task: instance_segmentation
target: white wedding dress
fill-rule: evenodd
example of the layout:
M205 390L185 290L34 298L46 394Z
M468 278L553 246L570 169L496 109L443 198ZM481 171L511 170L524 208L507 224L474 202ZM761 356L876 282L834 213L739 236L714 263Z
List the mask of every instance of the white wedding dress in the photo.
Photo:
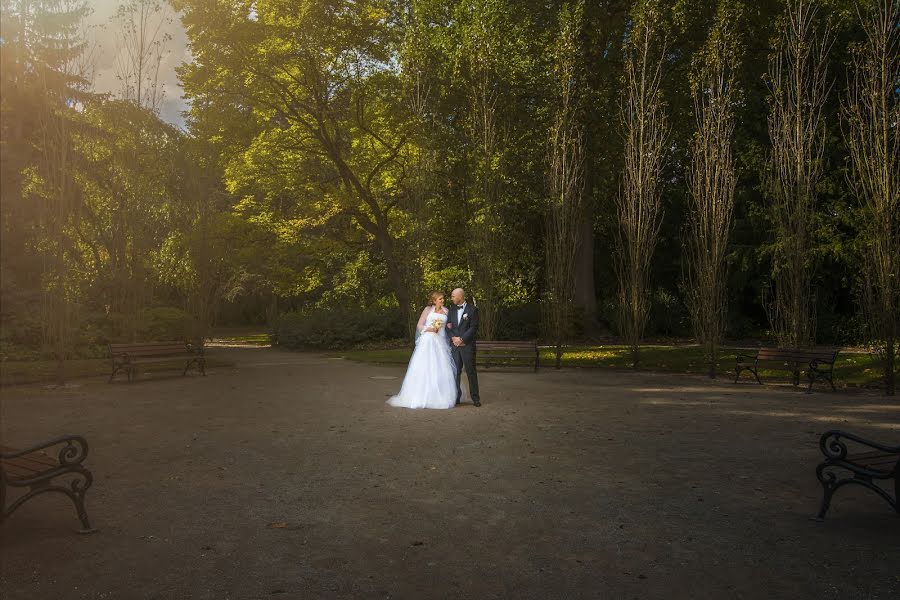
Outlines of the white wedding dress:
M455 368L447 338L446 328L447 316L437 311L432 307L427 307L423 312L417 325L419 335L399 394L390 398L387 403L393 407L444 409L454 408L457 394L455 375ZM439 324L438 333L424 330Z

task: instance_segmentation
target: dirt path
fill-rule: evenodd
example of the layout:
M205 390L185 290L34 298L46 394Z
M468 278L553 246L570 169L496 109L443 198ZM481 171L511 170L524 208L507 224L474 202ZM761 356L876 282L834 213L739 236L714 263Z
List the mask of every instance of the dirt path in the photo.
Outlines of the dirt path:
M131 385L91 381L72 389L19 388L2 391L2 437L8 445L20 445L68 432L83 433L92 445L89 465L96 477L87 505L99 533L77 537L75 513L61 496L32 500L0 528L0 591L5 599L108 598L212 599L239 598L891 598L900 596L900 521L881 500L864 490L842 489L825 524L810 522L821 494L814 476L818 434L836 425L895 444L900 437L900 402L863 394L799 393L789 389L707 382L700 378L601 371L481 372L483 407L421 412L387 408L383 400L398 390L404 369L256 348L215 348L211 352L234 359L238 367L214 369L207 378L153 378Z

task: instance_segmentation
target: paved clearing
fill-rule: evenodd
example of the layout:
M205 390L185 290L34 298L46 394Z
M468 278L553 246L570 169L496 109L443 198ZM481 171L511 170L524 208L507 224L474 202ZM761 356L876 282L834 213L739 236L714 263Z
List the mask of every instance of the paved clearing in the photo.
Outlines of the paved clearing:
M895 444L900 437L900 401L867 394L799 393L787 386L717 383L694 377L602 371L481 371L483 407L421 412L388 408L383 401L399 388L403 370L270 349L213 347L211 354L235 359L237 367L213 369L208 377L149 377L133 385L87 381L72 389L48 390L38 385L2 391L2 435L7 445L22 445L67 432L82 433L92 445L88 463L96 478L87 506L98 533L79 537L74 511L63 496L46 496L26 504L2 527L0 592L6 600L72 598L248 599L269 598L896 598L900 593L900 519L874 494L846 487L837 494L828 522L811 523L821 493L814 475L819 434L835 425Z

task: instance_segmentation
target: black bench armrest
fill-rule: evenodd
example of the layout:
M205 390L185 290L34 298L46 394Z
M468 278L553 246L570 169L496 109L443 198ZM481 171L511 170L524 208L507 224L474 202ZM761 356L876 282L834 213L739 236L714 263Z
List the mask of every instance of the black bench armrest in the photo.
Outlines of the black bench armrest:
M196 343L192 342L186 342L186 346L188 351L195 354L203 355L205 351L205 345L201 342Z
M820 442L820 448L824 456L829 459L836 460L846 460L848 453L847 445L844 443L843 438L849 440L870 448L884 452L900 455L900 446L888 446L871 441L854 434L837 430L830 430L821 435Z
M61 466L67 466L80 464L86 459L88 452L88 445L86 439L81 436L75 435L66 435L39 444L26 449L8 453L0 453L0 458L5 459L11 459L21 457L32 453L41 451L61 444L65 444L59 451L57 458Z
M830 359L822 358L815 358L810 361L810 367L815 369L821 364L829 365L833 367L836 361L836 356L834 356Z
M758 352L751 354L741 351L739 351L736 356L736 362L743 362L745 359L756 360L758 356Z

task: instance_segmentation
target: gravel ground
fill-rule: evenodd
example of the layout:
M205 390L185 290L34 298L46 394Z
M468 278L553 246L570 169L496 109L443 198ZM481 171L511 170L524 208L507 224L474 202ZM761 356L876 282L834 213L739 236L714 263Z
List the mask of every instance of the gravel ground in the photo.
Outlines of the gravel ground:
M83 433L92 445L87 464L96 476L87 507L98 533L78 536L74 511L63 496L47 495L29 502L0 527L0 591L5 600L70 598L249 599L276 598L691 598L758 598L889 599L900 597L900 519L876 496L863 489L841 489L826 523L810 522L821 495L813 470L819 461L818 434L835 426L891 443L900 443L900 401L874 395L819 392L807 396L787 386L717 383L686 376L583 370L530 372L493 370L481 372L483 408L464 405L451 411L414 411L388 408L383 401L399 389L404 370L265 348L213 348L211 354L235 361L236 367L212 369L207 377L149 376L135 384L84 381L70 388L21 387L2 390L2 437L6 445L22 446L63 433Z

